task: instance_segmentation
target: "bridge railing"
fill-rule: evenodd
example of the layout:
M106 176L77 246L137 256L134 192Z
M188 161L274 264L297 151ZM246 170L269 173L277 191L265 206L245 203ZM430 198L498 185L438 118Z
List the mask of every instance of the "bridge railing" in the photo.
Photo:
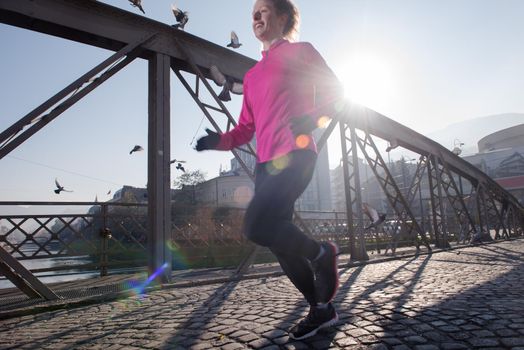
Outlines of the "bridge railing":
M0 202L0 246L35 273L86 271L100 270L103 274L107 272L107 265L119 265L118 259L132 258L134 253L145 251L146 229L144 225L147 209L143 204L83 202ZM112 254L120 258L110 261L106 258Z
M50 275L71 273L94 272L103 275L147 266L147 243L148 237L147 203L93 202L0 202L0 245L14 257L27 266L33 273ZM175 269L199 267L235 266L248 250L249 244L241 233L243 209L195 206L189 210L181 210L173 207L171 238L168 244L173 253L173 265ZM298 225L305 226L316 239L337 241L343 252L349 253L349 228L345 212L325 211L301 211ZM417 239L399 220L388 220L383 224L365 232L365 249L379 253L393 253L397 247L417 245ZM450 240L461 244L460 225L448 225ZM270 255L263 254L260 258L263 262L274 261ZM427 232L430 242L435 242L431 232ZM432 218L428 217L420 221L430 222Z

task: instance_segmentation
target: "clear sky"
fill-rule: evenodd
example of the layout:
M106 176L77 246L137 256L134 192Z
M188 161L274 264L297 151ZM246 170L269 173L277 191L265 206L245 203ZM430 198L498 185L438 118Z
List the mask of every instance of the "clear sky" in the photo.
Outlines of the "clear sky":
M459 121L494 114L524 111L524 44L524 0L329 0L325 2L298 0L302 17L301 40L311 42L320 52L344 84L350 97L419 132L425 134ZM0 161L0 200L75 201L108 200L108 190L113 192L124 184L143 187L147 180L147 152L128 153L135 144L147 147L147 65L145 61L136 61L94 91ZM18 28L0 24L1 61L0 68L0 129L4 130L31 110L109 56L111 52ZM235 30L244 44L238 51L243 55L260 59L260 46L251 32L252 0L178 0L177 5L191 14L186 31L223 46L228 43L230 30ZM203 116L176 78L172 74L171 157L186 160L188 170L202 169L209 179L217 175L220 165L229 169L230 152L211 152L197 153L191 144L195 135L202 135L208 121L199 126ZM175 23L170 8L171 0L142 0L147 17L169 24ZM142 15L125 0L102 0L109 4ZM55 178L74 193L53 194ZM226 104L235 117L240 110L241 96ZM338 162L337 144L330 148L332 166ZM172 179L179 173L172 167Z

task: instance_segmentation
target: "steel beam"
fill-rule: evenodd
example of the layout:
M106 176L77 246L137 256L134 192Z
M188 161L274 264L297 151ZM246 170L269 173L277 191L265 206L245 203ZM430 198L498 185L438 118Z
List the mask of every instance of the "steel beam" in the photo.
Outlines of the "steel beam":
M440 178L442 187L445 191L448 199L453 209L461 228L462 233L467 232L467 236L472 236L476 233L475 223L463 199L463 195L460 189L457 185L450 170L449 170L445 164L441 164Z
M350 165L349 156L352 151L351 143L349 143L350 147L348 150L346 139L345 125L340 121L339 127L341 143L342 157L342 165L344 185L346 213L347 221L347 227L349 238L350 257L357 256L356 249L355 230L355 226L353 214L353 210L354 186L351 185L351 178L354 174L349 169Z
M354 126L357 129L362 130L386 140L395 142L400 146L421 155L431 154L440 155L441 159L453 172L466 178L475 186L480 182L496 190L496 196L507 198L511 204L521 209L522 207L518 200L487 175L470 163L460 158L438 143L395 121L371 109L361 106L354 106L348 109L352 111L338 117L344 122Z
M478 243L484 241L493 241L489 231L489 222L487 213L485 193L485 188L480 183L476 189L476 201L479 223L479 232L472 239L471 243Z
M502 237L509 238L504 221L502 210L502 204L500 212L496 204L495 199L491 192L487 192L486 206L487 210L489 219L489 221L493 226L495 230L495 239L500 239L501 237L499 232L502 228Z
M428 166L429 161L427 156L421 155L417 163L417 168L413 177L406 196L407 203L411 208L418 191L419 199L419 203L420 211L419 209L420 216L420 220L419 224L421 228L424 233L426 232L425 226L424 215L424 207L422 199L422 183L424 174ZM429 229L433 226L428 225ZM430 238L432 233L430 229Z
M180 61L179 65L184 71L186 66L181 53L174 43L175 38L180 41L195 59L195 63L202 68L207 77L210 65L217 65L220 71L238 81L242 81L246 71L254 65L256 61L233 51L172 27L168 25L131 12L96 1L88 0L1 0L0 5L0 22L64 38L102 48L115 51L147 35L156 34L155 40L148 42L145 46L146 51L140 56L147 59L153 53L161 53Z
M171 237L171 200L170 171L170 57L163 54L155 54L149 61L149 100L148 143L148 204L149 234L148 240L149 258L148 266L150 276L156 274L162 283L170 282L171 278L172 262L171 252L167 244Z
M441 179L442 173L441 171L438 157L434 155L429 155L429 162L428 174L433 222L433 226L435 237L435 245L440 248L449 248L450 246L447 237L448 228L447 221L447 213L442 192L442 183Z
M342 152L342 159L345 195L346 197L346 214L348 222L349 237L350 243L350 261L361 261L370 260L366 248L364 236L361 190L360 177L358 161L358 156L357 137L355 129L351 126L346 124L340 123L340 133Z
M52 121L97 87L130 63L136 58L136 51L140 49L135 47L126 57L116 63L105 71L98 77L92 81L87 80L88 76L92 77L95 72L104 68L110 64L111 58L102 63L60 92L45 102L34 110L5 130L0 136L0 160ZM48 113L42 116L41 114L58 102L70 91L71 95L65 99ZM112 56L119 56L118 53ZM125 47L122 51L127 51ZM84 83L89 83L84 86Z
M427 158L428 157L421 155L417 164L417 168L413 177L407 193L406 198L407 203L411 206L415 198L418 191L420 191L422 180L427 167Z
M377 147L370 134L366 132L364 138L358 137L356 139L357 143L371 168L392 208L398 217L398 218L409 231L410 236L414 230L416 234L420 234L422 240L428 251L432 250L425 234L416 220L407 202L390 172ZM419 248L418 241L415 240L418 252Z
M48 300L56 300L60 297L57 295L37 278L15 258L0 246L0 272L3 272L8 279L30 298L42 297Z

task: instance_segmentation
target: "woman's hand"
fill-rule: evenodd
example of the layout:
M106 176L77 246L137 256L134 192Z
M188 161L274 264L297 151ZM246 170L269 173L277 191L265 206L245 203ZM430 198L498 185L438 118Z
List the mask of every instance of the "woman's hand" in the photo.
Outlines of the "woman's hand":
M198 139L195 148L195 150L200 151L206 150L217 149L216 148L220 141L220 134L217 133L207 128L206 127L206 131L208 135L202 137Z
M306 115L304 116L298 117L291 119L290 126L292 132L295 137L302 134L309 134L314 130L317 128L316 122L313 120L315 119L310 116Z

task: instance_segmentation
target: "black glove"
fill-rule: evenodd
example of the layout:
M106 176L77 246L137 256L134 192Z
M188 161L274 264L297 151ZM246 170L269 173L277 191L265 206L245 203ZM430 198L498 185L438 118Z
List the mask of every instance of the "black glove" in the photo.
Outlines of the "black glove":
M311 116L307 115L303 116L291 119L290 127L292 132L294 136L297 136L303 134L309 134L314 130L318 127L317 126L314 120Z
M207 136L204 136L198 139L195 148L198 151L208 150L212 149L216 149L217 145L219 144L220 138L220 134L217 133L211 130L206 128Z

